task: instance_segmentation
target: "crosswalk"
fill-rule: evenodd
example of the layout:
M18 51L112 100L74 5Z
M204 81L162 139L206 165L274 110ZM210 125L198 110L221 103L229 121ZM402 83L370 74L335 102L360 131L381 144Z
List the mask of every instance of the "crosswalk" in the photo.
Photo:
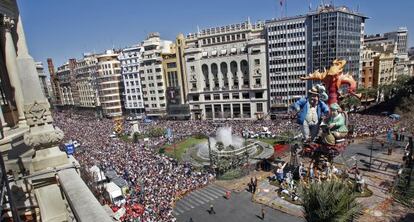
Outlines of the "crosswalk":
M226 190L225 189L214 184L211 184L201 189L199 189L188 194L183 198L178 201L177 202L173 210L173 215L177 216L191 210L192 209L210 202L218 198L223 198L225 194Z

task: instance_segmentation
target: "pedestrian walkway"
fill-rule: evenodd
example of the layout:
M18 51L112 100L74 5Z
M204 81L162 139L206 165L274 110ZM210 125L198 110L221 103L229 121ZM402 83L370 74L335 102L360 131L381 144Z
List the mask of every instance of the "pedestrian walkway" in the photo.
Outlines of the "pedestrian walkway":
M206 210L207 208L209 203L214 200L220 198L224 198L224 197L226 190L223 188L214 184L210 184L210 185L192 192L188 194L183 198L176 202L175 206L173 210L173 215L177 216L199 206L206 205Z

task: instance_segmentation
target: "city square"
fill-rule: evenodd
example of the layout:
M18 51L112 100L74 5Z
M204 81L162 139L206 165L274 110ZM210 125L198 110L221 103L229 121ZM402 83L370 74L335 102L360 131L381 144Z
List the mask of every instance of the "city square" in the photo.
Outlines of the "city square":
M194 1L166 2L151 1L146 3L128 1L104 3L100 0L61 2L46 0L32 1L0 0L1 41L0 66L0 221L27 222L87 221L158 222L256 221L317 222L359 221L363 222L414 221L414 52L410 9L414 4L408 1L396 3L391 8L384 2L307 0L303 2L284 0L256 3L244 0L238 2L210 0L206 6Z

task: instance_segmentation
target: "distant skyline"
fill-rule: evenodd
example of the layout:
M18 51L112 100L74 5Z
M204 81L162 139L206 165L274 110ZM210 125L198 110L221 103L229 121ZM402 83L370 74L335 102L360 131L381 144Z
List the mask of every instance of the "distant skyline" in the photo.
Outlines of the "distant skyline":
M282 0L283 10L280 6L280 0L225 0L194 1L186 0L168 1L154 0L145 2L134 0L73 0L69 1L57 0L17 0L20 10L30 53L36 61L42 61L47 71L46 58L52 58L56 67L60 66L70 58L82 58L82 53L89 52L101 53L108 49L115 48L123 48L139 43L145 39L150 32L159 32L162 39L175 40L176 35L180 33L186 34L197 32L197 26L201 29L243 22L250 18L251 22L262 21L274 18L280 18L282 14L288 16L293 16L307 13L311 4L313 11L321 2L332 3L336 6L346 6L368 17L365 27L365 34L373 34L394 31L401 27L407 27L409 32L409 47L414 46L414 15L412 11L414 7L414 1L398 0L391 1L381 0L337 0L333 1L309 0Z

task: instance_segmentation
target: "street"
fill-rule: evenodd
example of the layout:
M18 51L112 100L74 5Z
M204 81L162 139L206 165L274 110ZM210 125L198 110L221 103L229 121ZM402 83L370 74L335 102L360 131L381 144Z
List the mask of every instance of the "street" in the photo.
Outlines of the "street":
M301 219L284 213L280 211L265 207L265 219L261 221L261 213L262 205L251 202L251 198L252 194L245 191L238 193L232 193L231 198L228 200L224 198L224 194L225 190L214 185L210 185L202 189L202 192L198 191L191 193L177 203L177 207L173 209L178 222L188 222L192 218L194 222L222 221L231 222L271 221L286 222L294 222L305 221ZM213 204L216 214L209 214L210 204ZM181 213L177 212L177 208L183 211L186 207L188 210ZM222 193L214 192L219 190L223 191Z

